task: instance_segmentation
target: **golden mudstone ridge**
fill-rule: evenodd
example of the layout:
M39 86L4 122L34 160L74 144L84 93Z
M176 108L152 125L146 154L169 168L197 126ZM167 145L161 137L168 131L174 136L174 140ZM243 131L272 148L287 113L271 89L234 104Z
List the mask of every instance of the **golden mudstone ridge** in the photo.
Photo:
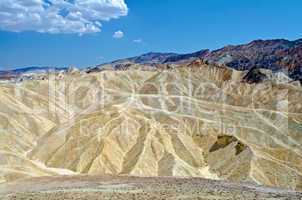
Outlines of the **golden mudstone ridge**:
M89 74L73 73L59 79L53 74L46 80L37 80L27 81L17 84L0 84L0 182L8 182L22 178L30 177L83 174L96 175L125 175L149 177L165 176L194 177L241 182L250 182L268 186L274 186L302 190L302 91L300 86L294 83L279 83L271 81L255 84L249 84L239 81L245 74L225 68L202 65L198 67L187 67L170 70L147 71L130 69L125 71L105 71Z

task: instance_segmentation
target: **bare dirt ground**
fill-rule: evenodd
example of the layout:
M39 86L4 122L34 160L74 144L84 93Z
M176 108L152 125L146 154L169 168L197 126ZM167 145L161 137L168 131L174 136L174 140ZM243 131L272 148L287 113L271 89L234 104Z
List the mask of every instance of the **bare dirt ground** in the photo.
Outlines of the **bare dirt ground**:
M154 178L143 178L120 176L121 177L103 176L61 176L59 177L45 177L28 179L16 182L3 184L0 185L0 199L3 200L76 200L94 200L117 199L124 199L126 200L135 199L195 199L204 200L209 199L213 200L220 199L233 199L240 200L261 199L278 200L282 199L295 200L302 200L302 193L286 190L258 186L247 184L240 184L221 181L216 181L197 178L170 178L166 177Z

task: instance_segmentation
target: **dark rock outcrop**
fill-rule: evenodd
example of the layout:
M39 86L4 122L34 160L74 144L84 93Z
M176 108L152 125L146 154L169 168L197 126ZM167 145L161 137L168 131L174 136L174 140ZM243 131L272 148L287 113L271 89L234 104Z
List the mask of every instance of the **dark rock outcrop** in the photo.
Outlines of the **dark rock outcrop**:
M204 57L204 60L210 64L216 64L225 65L231 68L238 70L250 70L253 68L260 68L269 69L274 72L281 71L288 75L295 80L302 80L302 40L291 41L278 39L276 40L256 40L248 44L244 45L232 46L228 46L218 50L212 52Z

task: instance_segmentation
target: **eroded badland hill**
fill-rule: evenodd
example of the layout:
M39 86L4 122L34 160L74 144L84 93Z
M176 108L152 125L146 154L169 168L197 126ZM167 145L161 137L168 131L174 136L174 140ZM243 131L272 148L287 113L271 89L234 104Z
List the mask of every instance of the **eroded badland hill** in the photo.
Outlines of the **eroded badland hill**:
M302 190L302 89L299 82L283 82L273 78L256 84L243 81L246 73L223 67L211 66L200 63L191 63L190 67L186 66L173 69L152 70L130 69L123 71L106 70L99 72L86 74L77 72L62 75L50 74L46 80L30 80L15 84L0 84L0 181L2 185L12 181L33 177L67 175L114 175L152 177L172 176L177 177L195 177L240 183L245 182L267 186L287 188L293 190Z

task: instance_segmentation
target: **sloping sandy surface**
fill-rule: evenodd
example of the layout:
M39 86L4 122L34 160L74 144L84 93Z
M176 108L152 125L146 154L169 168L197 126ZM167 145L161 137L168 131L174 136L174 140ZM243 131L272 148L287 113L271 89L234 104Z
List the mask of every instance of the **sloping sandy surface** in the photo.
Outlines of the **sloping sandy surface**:
M46 177L34 178L7 184L0 185L0 199L3 200L54 200L84 200L123 199L127 200L134 199L219 199L237 199L235 200L264 199L283 199L294 200L302 199L302 193L285 190L262 187L246 184L242 184L194 178L169 178L165 177L157 178L148 178L101 176L62 176L58 177Z

